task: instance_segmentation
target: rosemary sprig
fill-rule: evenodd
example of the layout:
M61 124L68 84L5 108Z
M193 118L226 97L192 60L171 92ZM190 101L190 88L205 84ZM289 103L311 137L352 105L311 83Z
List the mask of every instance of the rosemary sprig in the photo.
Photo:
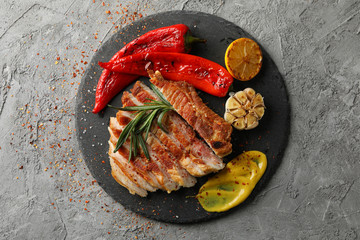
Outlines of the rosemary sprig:
M139 146L142 149L146 158L150 159L150 155L146 146L146 141L148 137L153 121L157 118L157 124L162 130L166 132L166 130L162 124L162 120L165 114L170 110L174 110L171 104L165 99L157 88L153 84L149 85L160 100L154 100L149 98L150 102L143 104L145 105L138 106L116 107L109 105L108 106L115 109L125 111L135 111L136 116L126 125L119 137L118 141L114 150L114 153L118 151L120 147L124 144L130 136L130 144L129 161L134 157L138 155Z

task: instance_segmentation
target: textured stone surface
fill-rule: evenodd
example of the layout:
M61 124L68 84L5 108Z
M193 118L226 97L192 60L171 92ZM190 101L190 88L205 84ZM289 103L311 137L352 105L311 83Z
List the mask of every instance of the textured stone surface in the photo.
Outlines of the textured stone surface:
M47 1L43 0L15 1L5 0L0 10L1 15L0 34L1 51L0 70L0 183L0 239L128 239L354 239L360 238L360 187L359 170L360 136L358 132L360 127L359 87L360 71L360 2L355 0L337 1L182 1L171 3L167 1L123 1L119 2L97 1ZM157 12L180 9L201 11L214 14L236 23L255 37L270 54L282 73L288 89L292 108L292 116L290 141L281 165L272 179L251 204L223 218L201 224L183 225L164 224L139 217L125 210L102 191L88 172L81 155L75 135L74 114L76 92L83 70L98 47L119 27L130 24L132 16L136 19Z

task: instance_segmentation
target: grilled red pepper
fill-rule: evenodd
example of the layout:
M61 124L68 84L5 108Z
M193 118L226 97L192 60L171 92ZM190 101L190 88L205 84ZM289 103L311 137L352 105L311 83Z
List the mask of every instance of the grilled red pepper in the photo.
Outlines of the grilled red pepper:
M233 78L226 69L216 63L204 58L188 54L180 53L151 52L149 53L142 53L124 57L113 62L103 63L99 62L100 66L111 71L129 74L138 74L143 76L147 76L147 69L159 70L165 79L184 81L191 83L196 88L213 95L220 97L224 97L227 93L229 88L233 81Z
M112 62L129 55L146 52L189 52L193 42L205 42L205 40L192 37L188 27L183 24L174 25L153 30L137 38L129 43L125 46L111 58L110 62ZM97 113L103 109L111 99L121 91L125 87L138 78L138 75L131 75L112 72L106 69L104 69L98 82L96 93L95 106L92 113Z

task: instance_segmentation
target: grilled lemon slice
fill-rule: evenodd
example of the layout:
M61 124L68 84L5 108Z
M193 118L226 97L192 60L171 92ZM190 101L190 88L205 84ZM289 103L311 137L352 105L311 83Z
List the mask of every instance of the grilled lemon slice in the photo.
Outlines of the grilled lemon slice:
M241 130L249 130L254 128L258 126L260 120L263 116L265 112L265 107L262 95L260 93L256 93L254 89L250 88L247 88L242 91L237 92L226 101L225 108L226 109L224 117L225 121L233 125L236 129Z
M237 79L241 81L247 81L251 79L256 76L259 72L261 68L262 64L262 53L258 44L254 41L248 38L239 38L231 43L228 47L225 54L225 64L227 69L232 76Z

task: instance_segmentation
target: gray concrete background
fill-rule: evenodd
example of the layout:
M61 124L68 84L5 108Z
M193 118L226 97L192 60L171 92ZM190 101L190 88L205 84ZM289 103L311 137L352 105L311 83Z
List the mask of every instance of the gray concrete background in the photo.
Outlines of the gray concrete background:
M360 239L360 182L359 178L360 128L359 84L360 74L360 2L356 0L298 1L267 0L263 1L218 0L214 1L124 1L72 0L55 1L35 0L3 0L1 5L0 36L0 75L0 239L289 239ZM215 221L198 224L184 225L165 224L140 217L124 209L103 192L89 173L79 151L75 133L74 114L76 93L83 71L98 47L118 29L143 16L164 11L181 9L201 11L217 15L235 23L253 35L271 55L284 77L288 89L292 110L291 134L282 164L268 185L247 207Z

